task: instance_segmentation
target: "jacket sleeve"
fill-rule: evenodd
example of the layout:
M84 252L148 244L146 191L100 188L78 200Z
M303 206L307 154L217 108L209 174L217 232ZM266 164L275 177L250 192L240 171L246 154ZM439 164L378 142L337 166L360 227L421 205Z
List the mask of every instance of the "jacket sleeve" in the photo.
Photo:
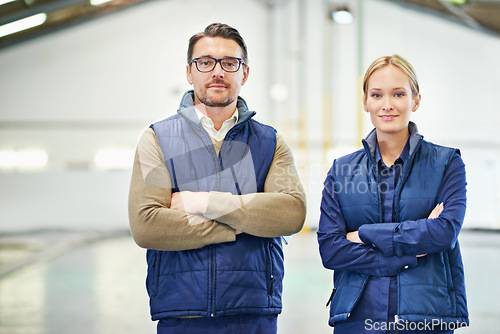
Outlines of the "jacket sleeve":
M321 214L319 224L319 229L317 233L320 253L324 267L335 270L347 270L375 276L392 276L397 274L404 270L412 268L417 265L417 260L416 256L397 256L393 255L387 256L383 255L379 250L367 245L352 242L346 239L347 229L346 225L334 187L334 178L333 173L334 167L332 167L329 172L326 179L321 204Z
M364 225L359 228L359 236L364 243L373 245L386 256L395 256L426 254L442 252L454 247L463 222L466 208L466 185L465 166L459 154L455 152L447 166L438 197L438 203L444 203L444 210L437 219L427 219L409 220L398 223Z
M165 165L163 155L152 129L147 129L139 141L136 152L131 181L128 206L130 226L132 235L138 245L144 248L173 251L195 249L210 244L235 241L235 230L224 224L206 219L200 216L192 215L176 210L170 209L171 195L170 175Z
M305 193L296 170L292 153L290 149L282 137L278 133L275 153L264 186L264 192L241 195L235 195L225 192L210 192L208 206L203 216L209 219L214 219L246 233L261 237L276 237L290 235L299 232L302 228L305 220L306 208Z

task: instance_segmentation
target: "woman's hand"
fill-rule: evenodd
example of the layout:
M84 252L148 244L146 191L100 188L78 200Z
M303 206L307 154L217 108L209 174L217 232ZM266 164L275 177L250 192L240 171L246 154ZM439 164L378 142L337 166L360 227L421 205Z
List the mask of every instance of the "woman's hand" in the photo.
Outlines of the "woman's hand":
M439 203L432 211L429 215L427 219L435 219L439 217L439 216L442 212L444 208L444 204L443 203Z
M358 231L355 231L347 233L346 238L350 241L355 243L359 243L363 244L363 243L359 237Z
M439 216L442 212L444 208L444 204L442 203L440 203L432 210L427 219L435 219L439 217ZM426 256L428 254L420 254L422 255L417 255L417 258L420 257Z
M436 206L429 215L427 219L434 219L438 218L440 214L441 214L444 208L444 205L445 204L441 203L437 205ZM355 231L347 233L346 238L348 240L354 243L357 243L364 244L359 237L358 231ZM420 254L422 255L417 255L417 257L422 257L428 255L426 254Z

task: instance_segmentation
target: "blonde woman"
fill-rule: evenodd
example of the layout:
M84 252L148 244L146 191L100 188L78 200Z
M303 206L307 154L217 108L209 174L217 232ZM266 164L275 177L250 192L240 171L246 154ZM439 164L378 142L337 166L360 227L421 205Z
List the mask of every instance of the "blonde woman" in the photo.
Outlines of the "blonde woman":
M457 238L463 222L466 206L466 188L465 169L459 150L436 145L423 139L409 116L419 108L421 97L414 68L402 57L394 55L379 58L372 63L365 74L363 84L363 105L375 128L363 141L363 148L353 153L335 160L326 178L322 201L318 235L319 246L323 264L326 268L334 270L334 288L331 298L329 325L334 326L334 333L452 333L457 328L468 325L463 265Z

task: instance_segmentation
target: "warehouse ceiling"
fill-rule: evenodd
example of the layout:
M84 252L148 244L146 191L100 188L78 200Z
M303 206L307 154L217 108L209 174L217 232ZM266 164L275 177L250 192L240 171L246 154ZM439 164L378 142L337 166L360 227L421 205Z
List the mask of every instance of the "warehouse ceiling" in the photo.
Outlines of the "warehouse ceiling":
M415 9L423 9L430 13L437 14L446 19L452 19L460 22L472 28L500 36L500 0L394 0L389 2L391 2L409 6Z
M61 29L107 14L150 0L147 0L34 0L0 0L0 49ZM423 10L432 14L436 14L443 18L455 20L472 28L495 34L500 36L500 0L387 0L387 1L417 10ZM21 20L30 17L38 20L37 26L2 36L5 31L15 25Z
M74 25L107 14L144 2L149 0L114 0L110 1L98 0L0 0L0 49L8 46ZM26 18L34 20L42 23L34 27L4 36L2 32Z

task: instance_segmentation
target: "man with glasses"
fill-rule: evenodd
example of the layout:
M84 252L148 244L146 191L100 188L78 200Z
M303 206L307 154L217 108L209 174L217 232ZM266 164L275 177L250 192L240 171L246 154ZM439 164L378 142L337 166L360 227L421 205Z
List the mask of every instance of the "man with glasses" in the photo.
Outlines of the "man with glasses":
M281 311L282 284L284 272L282 238L300 231L305 220L305 195L296 171L291 152L281 136L271 127L255 121L245 102L239 95L241 87L248 79L249 71L246 45L237 30L224 24L216 23L208 26L205 31L190 38L188 50L187 79L194 89L185 93L176 114L152 125L146 130L138 143L129 196L129 212L132 235L139 246L147 249L148 273L146 283L149 296L152 319L158 320L157 333L277 333L277 316Z

